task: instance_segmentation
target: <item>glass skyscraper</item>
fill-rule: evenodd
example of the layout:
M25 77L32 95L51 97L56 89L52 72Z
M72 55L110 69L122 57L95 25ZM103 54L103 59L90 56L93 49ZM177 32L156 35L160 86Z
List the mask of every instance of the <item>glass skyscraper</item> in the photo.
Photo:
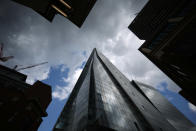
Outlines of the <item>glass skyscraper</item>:
M95 49L94 49L83 70L72 92L53 129L55 131L123 131L195 131L196 129L194 125L181 113L160 94L157 90L152 87L136 81L131 81L126 78L106 57Z

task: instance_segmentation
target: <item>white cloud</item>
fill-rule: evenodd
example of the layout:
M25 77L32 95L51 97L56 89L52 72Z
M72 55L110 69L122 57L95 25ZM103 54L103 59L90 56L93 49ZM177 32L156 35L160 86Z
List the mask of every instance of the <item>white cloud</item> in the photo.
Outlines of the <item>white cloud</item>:
M22 71L22 73L27 74L31 74L27 77L27 81L26 82L30 84L33 84L36 80L40 80L39 81L47 79L49 77L49 73L50 67L48 66L44 66L40 67L34 67L34 68Z
M131 79L135 79L137 80L153 86L156 87L162 82L167 82L168 86L167 87L165 87L174 92L179 92L179 87L164 74L141 53L138 51L138 47L142 45L144 41L140 40L135 36L128 29L124 29L118 31L117 35L112 38L109 39L102 44L102 48L98 49L107 57L108 57L111 62L124 74L131 80Z
M144 42L140 40L127 28L128 26L135 16L133 15L139 11L147 1L134 2L129 0L124 0L119 2L119 0L109 0L105 1L98 1L86 20L83 26L79 29L69 21L59 15L55 17L54 21L52 23L46 22L46 20L30 9L22 7L19 5L12 2L8 3L9 8L5 8L5 1L3 2L1 10L8 13L3 16L1 21L3 25L0 32L0 40L7 42L5 46L5 53L16 56L13 60L8 61L5 65L12 67L17 64L21 65L30 65L46 61L50 62L49 64L23 71L29 76L27 82L32 83L36 80L42 80L47 78L49 73L50 67L53 66L63 64L65 67L70 69L68 78L69 86L63 88L68 88L67 91L74 86L73 82L75 71L81 65L83 61L86 61L92 50L95 46L100 51L124 74L130 79L134 79L151 85L155 87L162 81L167 81L169 89L178 92L177 88L173 88L177 86L170 80L156 67L138 51L139 46ZM86 56L82 55L83 50L87 52ZM65 89L57 86L57 90ZM8 10L12 7L12 11ZM64 71L63 67L61 71Z
M188 103L188 106L190 110L196 113L196 106L192 105L194 104Z
M115 66L124 74L131 80L131 79L135 79L148 84L152 85L156 87L163 81L168 83L168 84L167 88L175 92L179 92L179 88L175 89L176 85L170 80L156 67L149 61L137 50L138 48L143 42L138 39L127 29L127 30L123 29L117 33L117 35L112 38L106 39L105 43L99 44L102 45L98 47L98 51L99 50L110 59ZM70 85L63 87L61 87L57 86L57 90L53 93L54 98L58 98L61 100L66 98L69 94L73 88L75 84L78 77L78 71L73 70L73 74L72 72L69 73L69 77L67 79L63 79ZM73 67L77 67L78 63ZM81 53L80 56L76 56L78 57L82 56L81 55ZM91 51L92 50L88 51L90 53ZM82 63L81 61L80 64Z
M67 98L71 92L74 87L74 86L80 75L82 71L82 69L80 68L77 69L73 72L75 73L69 74L68 78L64 78L64 82L68 83L68 84L67 86L63 86L63 87L57 85L55 89L52 94L53 97L59 99L59 100L63 100Z

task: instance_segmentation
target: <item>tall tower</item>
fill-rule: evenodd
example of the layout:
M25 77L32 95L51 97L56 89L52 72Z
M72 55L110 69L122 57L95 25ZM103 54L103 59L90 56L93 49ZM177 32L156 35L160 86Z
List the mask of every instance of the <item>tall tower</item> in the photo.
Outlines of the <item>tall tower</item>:
M187 130L194 131L196 130L195 126L188 120L172 105L154 88L138 82L134 81L129 81L107 58L102 54L94 49L83 70L69 98L54 127L53 131L122 131L183 131Z

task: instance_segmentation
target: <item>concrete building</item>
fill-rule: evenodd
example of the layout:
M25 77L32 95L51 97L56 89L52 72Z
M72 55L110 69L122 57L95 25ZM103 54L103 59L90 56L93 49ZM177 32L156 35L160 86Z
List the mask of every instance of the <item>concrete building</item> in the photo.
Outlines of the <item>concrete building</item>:
M162 0L158 1L154 0L150 0L136 17L130 25L129 28L133 33L141 39L146 40L143 45L138 49L159 68L169 77L177 84L178 84L181 89L180 94L188 100L193 104L196 105L196 87L195 89L196 81L196 60L195 62L196 54L195 36L196 32L196 0Z
M81 27L89 13L93 7L96 1L97 0L40 0L30 0L32 1L26 0L11 0L31 8L44 17L51 22L56 14L59 14L67 18L72 22L79 27Z
M53 129L55 131L196 131L195 126L187 119L167 100L154 88L136 81L129 81L107 58L102 54L94 49L83 70L62 111Z
M42 121L42 117L46 117L48 115L47 114L46 110L48 106L52 99L51 94L51 87L39 81L36 82L32 85L25 83L27 76L7 67L0 65L0 119L0 130L3 131L36 131L40 125Z

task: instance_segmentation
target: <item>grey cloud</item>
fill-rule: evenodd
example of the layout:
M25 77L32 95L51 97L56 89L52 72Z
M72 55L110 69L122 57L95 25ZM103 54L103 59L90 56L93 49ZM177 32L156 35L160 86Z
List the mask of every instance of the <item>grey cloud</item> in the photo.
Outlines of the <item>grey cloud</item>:
M131 33L127 28L131 21L135 17L134 14L138 12L144 5L147 1L146 0L142 1L136 0L131 1L129 0L98 0L81 29L78 28L64 17L57 15L52 23L49 22L31 9L10 1L4 0L0 0L0 41L5 42L5 55L14 55L15 59L8 61L5 65L12 67L17 64L24 65L34 64L45 61L49 61L49 64L38 68L28 70L23 72L29 74L31 83L35 79L43 79L47 78L47 74L49 71L50 66L56 66L54 65L64 64L70 69L69 76L71 78L76 68L81 65L83 61L87 60L87 57L82 55L82 51L86 51L88 56L94 47L98 48L104 54L113 61L116 66L125 74L129 77L132 76L140 80L151 83L155 85L162 80L169 79L158 70L154 65L137 50L142 43L138 38ZM39 77L35 75L39 72ZM73 53L78 52L80 53Z

